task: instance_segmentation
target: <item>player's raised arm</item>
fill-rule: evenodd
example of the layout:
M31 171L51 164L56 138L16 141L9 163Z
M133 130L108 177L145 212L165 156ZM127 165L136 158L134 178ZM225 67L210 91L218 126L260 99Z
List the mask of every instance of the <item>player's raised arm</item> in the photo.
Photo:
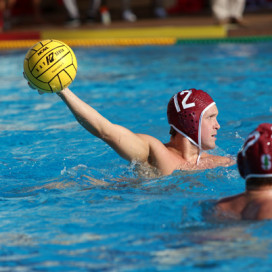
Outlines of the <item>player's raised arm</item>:
M229 159L219 157L221 161L213 155L207 156L203 151L209 150L215 148L216 136L220 126L217 120L218 110L214 101L209 94L201 90L191 89L184 90L173 95L168 104L167 112L168 122L171 128L170 133L171 135L169 143L164 144L159 140L151 136L143 134L136 134L129 130L123 127L112 123L75 95L68 87L73 81L76 75L77 69L77 61L75 55L70 47L61 41L53 40L45 40L39 42L29 49L24 60L24 75L31 87L38 90L41 94L45 92L53 93L57 93L66 104L80 124L87 130L95 136L103 140L109 145L123 158L130 161L134 160L139 162L146 163L155 168L163 175L167 175L176 170L188 170L205 169L220 166L227 166L231 164Z
M75 117L82 126L95 136L101 139L111 146L118 154L129 161L136 160L143 162L147 161L149 154L149 144L136 134L125 128L121 126L112 123L104 117L94 109L83 101L67 88L58 93L58 94L66 104L74 115Z
M30 48L27 53L24 60L24 76L27 80L30 87L38 90L40 94L45 92L54 93L58 93L59 95L67 105L81 125L95 136L100 138L110 145L118 154L129 161L136 160L143 162L147 161L149 154L149 145L144 139L125 128L111 123L90 106L80 99L67 88L75 78L77 70L77 61L72 49L66 44L60 41L54 40L44 40L37 43Z

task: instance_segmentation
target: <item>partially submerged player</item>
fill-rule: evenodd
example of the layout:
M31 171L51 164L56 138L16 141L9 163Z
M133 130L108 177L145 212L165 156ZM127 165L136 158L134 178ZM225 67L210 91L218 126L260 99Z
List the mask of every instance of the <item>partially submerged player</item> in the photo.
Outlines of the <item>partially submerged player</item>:
M272 124L265 123L258 126L258 128L251 133L246 140L241 151L238 154L237 159L238 169L241 175L246 180L246 189L243 193L233 196L227 197L219 201L216 206L216 214L225 218L251 220L272 219Z
M231 165L235 162L228 157L216 156L202 152L214 148L216 139L217 132L220 127L217 121L218 110L212 98L205 91L192 89L183 91L178 93L171 98L167 110L168 120L171 127L171 137L169 142L164 144L159 140L149 135L134 133L126 128L112 123L75 95L70 89L67 88L57 93L64 101L80 124L93 135L101 139L114 149L121 157L131 162L135 161L142 167L151 169L159 175L168 175L177 170L192 170L212 168L219 166L227 166Z

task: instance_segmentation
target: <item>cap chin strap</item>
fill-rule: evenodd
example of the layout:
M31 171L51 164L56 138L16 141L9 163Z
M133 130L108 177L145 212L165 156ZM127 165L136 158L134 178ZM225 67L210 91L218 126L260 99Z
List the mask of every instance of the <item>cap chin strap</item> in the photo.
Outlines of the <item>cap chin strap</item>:
M199 164L200 158L203 150L201 149L200 148L199 154L197 160L197 166Z
M192 139L187 135L174 126L175 125L170 124L171 127L176 131L182 135L186 138L193 144L198 147L200 151L199 150L199 154L197 160L197 166L199 163L202 152L202 149L200 145L199 145Z
M186 138L193 144L195 145L199 148L201 148L196 142L187 135L173 125L171 124L170 123L171 128L172 126L174 130L175 130Z

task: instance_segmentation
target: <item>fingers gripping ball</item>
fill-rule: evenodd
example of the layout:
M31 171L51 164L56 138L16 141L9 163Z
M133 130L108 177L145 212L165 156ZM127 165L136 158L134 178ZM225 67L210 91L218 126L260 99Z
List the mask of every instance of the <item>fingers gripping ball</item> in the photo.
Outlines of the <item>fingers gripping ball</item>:
M39 42L29 49L25 57L24 62L24 74L26 78L29 82L32 87L45 92L51 92L51 93L60 91L67 87L72 83L75 78L77 71L77 61L73 51L69 46L62 42L57 40L44 40Z

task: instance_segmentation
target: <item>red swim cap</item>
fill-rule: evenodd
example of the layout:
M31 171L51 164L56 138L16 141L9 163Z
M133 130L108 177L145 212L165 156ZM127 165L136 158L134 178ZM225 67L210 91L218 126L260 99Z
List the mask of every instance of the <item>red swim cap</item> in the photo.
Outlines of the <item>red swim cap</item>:
M253 177L272 177L272 124L264 123L258 126L257 129L252 132L247 138L241 150L238 154L237 159L238 169L242 177L246 179Z
M205 92L201 90L189 89L190 90L185 90L174 95L170 100L168 104L167 114L168 118L168 122L171 127L191 141L195 145L201 149L201 123L202 117L206 110L208 110L211 106L215 104L212 98Z

